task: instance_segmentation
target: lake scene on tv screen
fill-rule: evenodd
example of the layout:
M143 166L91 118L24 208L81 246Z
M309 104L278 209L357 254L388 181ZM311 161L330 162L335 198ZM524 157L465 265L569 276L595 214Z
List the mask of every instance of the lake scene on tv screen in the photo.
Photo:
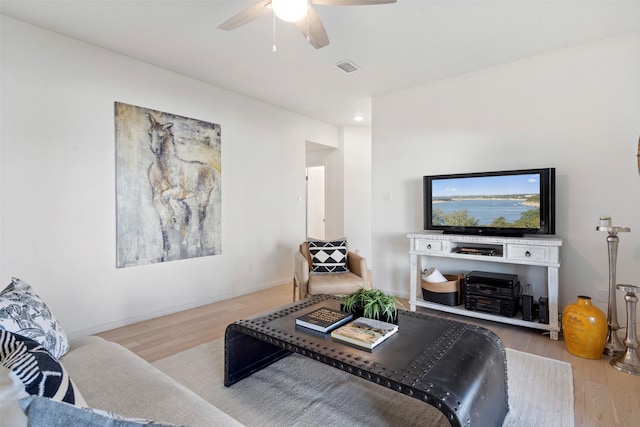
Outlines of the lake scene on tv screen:
M432 225L475 227L520 228L538 229L540 225L540 174L521 174L511 175L434 179L432 183Z

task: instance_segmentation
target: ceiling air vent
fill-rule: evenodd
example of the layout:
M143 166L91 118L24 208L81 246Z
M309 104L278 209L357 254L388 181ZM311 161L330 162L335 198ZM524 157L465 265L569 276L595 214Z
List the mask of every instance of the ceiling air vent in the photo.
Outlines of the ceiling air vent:
M347 60L340 62L336 64L336 66L346 73L349 74L359 70L360 68L353 63Z

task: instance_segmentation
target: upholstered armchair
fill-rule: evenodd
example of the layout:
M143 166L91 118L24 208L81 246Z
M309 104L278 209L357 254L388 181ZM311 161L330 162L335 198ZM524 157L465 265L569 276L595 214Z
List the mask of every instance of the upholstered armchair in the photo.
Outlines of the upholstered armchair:
M306 298L310 295L321 294L347 294L362 288L371 289L371 283L368 276L367 264L365 258L353 252L346 251L346 240L344 240L344 247L341 251L346 258L344 262L345 268L332 261L325 264L326 255L333 249L321 251L318 255L318 248L314 246L315 241L303 242L294 256L293 300ZM322 243L336 243L337 241Z

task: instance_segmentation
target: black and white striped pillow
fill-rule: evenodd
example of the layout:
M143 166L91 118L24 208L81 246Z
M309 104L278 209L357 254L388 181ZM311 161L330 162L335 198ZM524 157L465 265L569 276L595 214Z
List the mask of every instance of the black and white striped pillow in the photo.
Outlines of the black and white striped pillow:
M308 241L308 246L312 262L312 273L345 273L349 271L347 265L347 253L348 251L346 238L331 241L311 240Z
M10 370L24 385L25 391L31 395L46 397L59 401L75 404L84 401L80 395L75 389L64 367L39 343L31 339L0 329L0 364Z

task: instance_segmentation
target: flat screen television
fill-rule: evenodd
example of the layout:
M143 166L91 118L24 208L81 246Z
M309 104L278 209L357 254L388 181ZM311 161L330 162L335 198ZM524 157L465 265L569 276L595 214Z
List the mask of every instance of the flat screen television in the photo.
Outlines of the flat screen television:
M522 236L528 234L555 235L555 168L516 170L423 176L424 200L424 230L441 230L445 233L504 236Z

